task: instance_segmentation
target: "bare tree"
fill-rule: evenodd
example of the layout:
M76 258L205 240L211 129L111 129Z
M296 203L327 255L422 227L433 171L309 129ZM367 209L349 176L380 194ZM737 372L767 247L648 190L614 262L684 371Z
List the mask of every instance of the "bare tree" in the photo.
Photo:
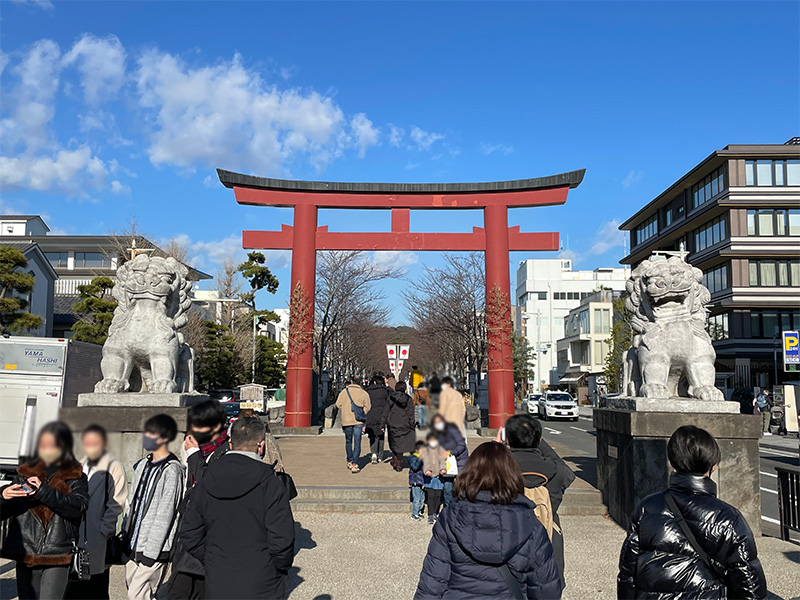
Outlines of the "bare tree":
M350 373L365 369L357 350L364 342L372 328L385 325L389 312L382 304L386 296L375 286L379 281L403 277L405 273L402 269L388 268L375 263L362 251L321 252L318 261L316 292L315 339L314 348L316 365L319 370L332 367L335 381Z
M445 264L442 268L427 268L422 276L410 284L411 289L405 299L412 326L417 330L420 341L436 351L439 358L438 370L447 371L464 379L471 368L480 373L487 357L487 348L485 310L485 279L482 255L476 252L466 255L444 254Z

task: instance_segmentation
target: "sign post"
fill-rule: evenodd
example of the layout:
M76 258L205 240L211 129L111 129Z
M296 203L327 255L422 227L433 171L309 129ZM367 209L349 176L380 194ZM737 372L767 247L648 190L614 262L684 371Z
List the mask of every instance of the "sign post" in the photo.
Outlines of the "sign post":
M783 353L784 371L799 371L798 367L800 364L800 334L796 331L784 331L782 335L783 339Z
M387 356L389 360L389 364L390 372L394 374L396 378L398 378L403 368L404 361L409 358L410 352L410 345L401 345L387 344L386 346Z

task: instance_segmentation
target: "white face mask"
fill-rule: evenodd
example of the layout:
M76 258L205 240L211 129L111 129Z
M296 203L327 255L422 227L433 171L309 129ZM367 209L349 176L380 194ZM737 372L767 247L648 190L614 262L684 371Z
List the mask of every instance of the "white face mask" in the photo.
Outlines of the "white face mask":
M429 446L432 448L434 448L438 447L438 441L436 440L432 440L429 442Z
M440 421L441 422L437 422L434 426L434 430L435 429L439 431L444 431L446 426L446 424L445 423Z

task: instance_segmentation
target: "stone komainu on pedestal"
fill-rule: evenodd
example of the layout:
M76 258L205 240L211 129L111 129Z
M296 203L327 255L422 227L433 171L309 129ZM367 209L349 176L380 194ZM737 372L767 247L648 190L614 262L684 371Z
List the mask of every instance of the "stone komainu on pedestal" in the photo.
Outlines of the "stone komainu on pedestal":
M187 268L173 258L152 257L140 254L119 268L113 294L118 303L109 331L109 336L104 345L101 366L103 378L95 387L95 393L115 393L133 391L147 391L152 393L194 392L193 369L193 353L178 330L188 322L187 311L192 303L188 293L191 283L187 278Z
M724 401L724 395L715 386L715 352L705 327L706 315L705 307L710 300L710 292L702 283L702 272L677 256L654 255L634 269L626 287L629 296L625 305L633 314L631 321L634 336L623 366L623 394L632 397L658 398L685 397L709 401Z

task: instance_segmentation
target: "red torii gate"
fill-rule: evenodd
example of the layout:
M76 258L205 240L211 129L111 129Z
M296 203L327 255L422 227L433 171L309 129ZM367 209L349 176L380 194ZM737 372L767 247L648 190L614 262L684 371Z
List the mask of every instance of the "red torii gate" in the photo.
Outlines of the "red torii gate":
M507 418L515 413L510 302L509 251L554 251L559 249L559 234L555 232L521 233L519 226L508 228L508 208L559 205L565 203L568 190L581 184L585 169L541 178L500 182L443 184L397 184L291 181L250 176L217 169L221 184L234 190L237 202L245 205L293 207L294 225L282 225L280 231L243 231L243 248L248 249L288 249L292 250L290 316L285 427L309 427L311 418L313 354L312 350L315 283L317 250L483 251L485 255L489 396L489 427L501 427ZM483 209L484 227L474 227L472 233L414 233L409 228L411 209ZM317 226L318 208L359 209L391 209L391 232L329 232L326 226Z

